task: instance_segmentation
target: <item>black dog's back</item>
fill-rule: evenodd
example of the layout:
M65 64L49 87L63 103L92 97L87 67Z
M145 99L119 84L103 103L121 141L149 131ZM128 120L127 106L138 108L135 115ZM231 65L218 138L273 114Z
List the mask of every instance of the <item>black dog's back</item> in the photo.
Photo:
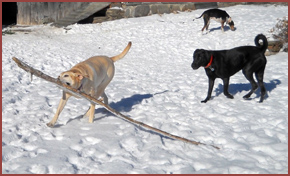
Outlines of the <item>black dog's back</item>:
M212 17L226 19L228 16L228 18L230 17L226 11L219 9L211 9L204 11L201 15L201 16L197 18L196 19L203 17L202 16L206 16L206 18L208 18Z
M254 40L256 47L250 46L242 46L234 48L233 48L230 50L222 50L225 52L232 52L236 54L234 55L237 55L237 53L235 53L237 51L245 53L250 53L248 54L254 55L255 53L256 51L256 53L264 55L265 52L268 47L268 42L266 38L263 34L260 34L256 36ZM262 40L263 44L260 44L259 41Z
M207 10L207 15L208 13L209 17L221 18L225 20L225 19L230 17L227 13L226 11L218 9L211 9Z
M268 42L266 38L263 34L260 34L256 36L254 40L256 47L252 46L242 46L234 48L230 50L225 50L227 53L227 58L229 58L234 59L232 58L241 59L238 57L234 57L240 54L243 55L244 55L245 58L243 60L245 63L252 59L257 58L257 54L264 56L264 54L266 50L268 47ZM259 41L262 40L263 44L260 44ZM259 58L263 59L266 57L261 57Z
M253 69L253 71L259 70L260 66L265 66L266 62L264 55L265 52L268 47L268 42L266 38L263 34L260 34L256 36L254 40L256 47L254 46L242 46L230 49L231 50L212 51L214 56L218 58L223 58L223 64L220 65L220 67L227 67L227 69L221 69L223 70L227 70L227 72L222 74L222 75L227 77L233 75L240 70L245 67L245 65L249 63L254 61L259 64L251 69ZM263 43L263 44L258 43L261 39Z

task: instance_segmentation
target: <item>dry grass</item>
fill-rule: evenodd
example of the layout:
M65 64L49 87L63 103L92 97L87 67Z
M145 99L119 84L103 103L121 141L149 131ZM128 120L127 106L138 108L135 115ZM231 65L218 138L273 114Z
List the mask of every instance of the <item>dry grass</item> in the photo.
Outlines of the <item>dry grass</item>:
M276 39L280 40L283 44L284 49L283 50L288 52L288 19L289 18L285 17L282 19L278 19L278 21L274 28L270 31L273 32L273 38Z

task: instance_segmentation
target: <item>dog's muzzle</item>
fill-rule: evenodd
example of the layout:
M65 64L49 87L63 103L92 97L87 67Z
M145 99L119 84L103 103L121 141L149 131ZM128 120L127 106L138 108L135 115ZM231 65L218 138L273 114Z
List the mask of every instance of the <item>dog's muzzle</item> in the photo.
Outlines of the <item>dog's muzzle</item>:
M193 63L192 62L191 66L193 70L196 70L200 67L198 66Z
M70 86L70 83L69 82L65 82L60 79L60 76L58 76L57 80L58 78L58 82L59 81L66 84L66 85Z

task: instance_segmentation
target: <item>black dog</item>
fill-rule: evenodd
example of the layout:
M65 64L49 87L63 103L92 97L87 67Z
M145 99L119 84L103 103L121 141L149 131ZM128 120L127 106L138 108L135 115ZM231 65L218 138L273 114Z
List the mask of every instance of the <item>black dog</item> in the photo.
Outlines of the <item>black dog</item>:
M202 17L203 15L204 23L204 28L203 26L202 31L206 28L207 31L210 23L211 18L212 19L215 20L221 23L221 30L224 31L224 23L228 24L229 25L231 30L234 30L234 23L231 18L226 11L225 11L218 9L211 9L204 11L200 17L194 19L198 19Z
M266 58L264 54L268 46L268 42L266 38L263 34L260 34L255 37L255 42L256 46L242 46L227 50L212 51L201 49L196 49L193 55L193 62L191 66L194 70L198 69L201 66L205 68L205 71L209 79L209 85L207 97L201 102L205 103L211 98L211 94L213 89L215 79L220 77L223 81L224 87L224 93L226 97L233 99L233 97L228 91L229 81L230 77L242 69L244 75L251 84L252 87L250 92L243 97L244 99L248 99L252 94L258 87L257 83L253 80L253 73L255 73L256 78L261 89L261 96L259 102L263 102L264 97L266 92L263 82L264 71L266 66ZM263 41L262 46L259 42L259 39Z

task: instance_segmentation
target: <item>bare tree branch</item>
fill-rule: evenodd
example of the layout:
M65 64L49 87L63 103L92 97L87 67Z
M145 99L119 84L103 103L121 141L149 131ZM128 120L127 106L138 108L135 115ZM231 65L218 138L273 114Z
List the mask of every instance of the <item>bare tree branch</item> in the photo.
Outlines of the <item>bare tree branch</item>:
M93 103L96 103L102 106L109 111L118 117L124 120L140 127L142 127L149 130L170 138L173 139L179 140L184 142L196 145L208 145L203 143L202 143L191 140L171 134L148 125L130 118L126 116L115 110L109 106L85 93L71 87L67 85L62 83L59 79L56 79L48 75L47 75L40 71L29 66L15 57L11 58L16 62L18 66L27 72L31 73L31 78L33 74L34 75L56 85L60 88L79 97L82 97ZM213 145L209 145L217 149L221 149L218 147Z

